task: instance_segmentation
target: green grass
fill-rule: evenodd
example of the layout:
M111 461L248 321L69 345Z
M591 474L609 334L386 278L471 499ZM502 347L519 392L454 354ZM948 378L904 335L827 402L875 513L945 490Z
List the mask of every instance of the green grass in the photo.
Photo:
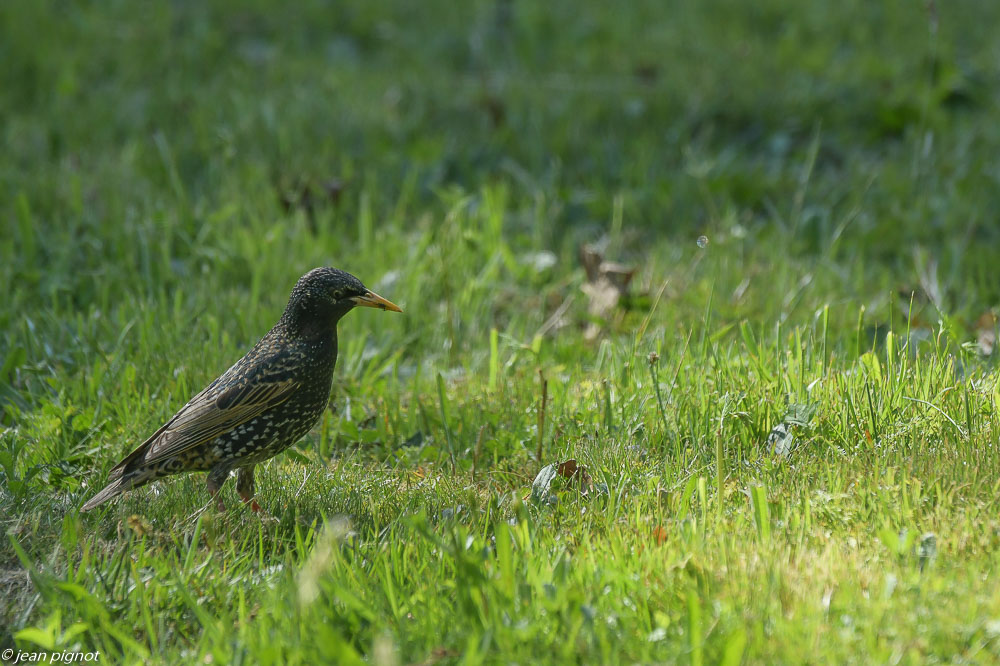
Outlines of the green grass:
M636 1L613 11L596 2L338 3L70 3L17 0L0 5L0 285L0 525L0 648L100 651L102 663L904 663L1000 661L1000 590L994 582L1000 548L1000 392L995 357L975 345L1000 300L998 272L1000 5L972 2ZM277 318L295 278L318 264L345 268L406 310L403 316L357 311L344 320L331 410L307 439L257 470L260 501L277 521L261 523L226 486L227 513L210 510L203 475L179 477L136 491L92 515L77 512L116 461L253 344ZM604 319L589 317L578 247L598 242L610 259L638 267L631 297ZM540 469L572 457L588 469L592 488L557 477L547 493L531 492ZM791 454L773 455L767 436L781 422L791 423Z

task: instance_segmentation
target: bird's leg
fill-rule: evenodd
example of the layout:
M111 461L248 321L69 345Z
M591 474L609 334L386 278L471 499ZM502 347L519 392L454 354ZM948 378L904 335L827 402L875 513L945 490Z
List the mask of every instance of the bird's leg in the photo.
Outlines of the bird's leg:
M255 499L255 487L254 474L255 464L249 464L239 469L237 477L237 491L244 504L249 504L252 511L256 513L260 512L261 508Z
M216 502L217 510L224 513L226 509L221 494L221 487L229 476L230 468L227 466L216 466L210 470L207 479L207 488L210 495Z

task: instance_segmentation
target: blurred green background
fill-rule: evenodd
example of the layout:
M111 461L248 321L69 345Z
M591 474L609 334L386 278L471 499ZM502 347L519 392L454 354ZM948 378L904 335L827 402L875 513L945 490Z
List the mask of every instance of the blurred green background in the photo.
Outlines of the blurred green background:
M962 310L970 299L993 303L998 293L989 247L998 240L997 93L1000 9L995 3L955 2L639 1L626 4L492 0L473 2L302 2L282 7L269 2L6 2L0 10L0 97L5 153L0 169L4 218L3 278L11 284L92 299L95 280L120 280L136 269L167 285L204 262L245 279L238 260L212 251L232 227L288 217L280 202L306 198L315 210L315 227L322 235L352 235L362 200L375 221L439 209L449 190L475 192L488 183L505 182L515 214L504 222L511 233L539 234L544 245L557 250L605 231L618 195L636 248L651 238L680 241L742 229L755 237L793 236L779 247L804 256L831 253L842 263L877 262L902 276L913 272L915 248L939 259L948 304ZM37 239L29 243L17 230L18 222L36 227Z

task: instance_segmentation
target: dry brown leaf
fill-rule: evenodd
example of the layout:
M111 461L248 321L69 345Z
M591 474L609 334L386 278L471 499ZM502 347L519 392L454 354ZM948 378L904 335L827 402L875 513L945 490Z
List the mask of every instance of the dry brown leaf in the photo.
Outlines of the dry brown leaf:
M604 260L602 253L591 245L583 244L580 249L580 260L587 275L587 281L581 288L588 298L588 314L595 318L607 319L617 306L621 298L625 295L637 269L617 263ZM600 332L600 325L591 321L584 334L585 338L591 340L596 338Z
M977 337L977 341L980 353L985 356L991 355L996 347L997 337L997 321L996 316L993 311L988 311L979 317L976 324Z
M279 202L286 212L298 209L304 210L310 218L317 208L323 205L338 205L347 186L343 180L336 178L329 178L318 183L299 177L286 185L277 185L279 192Z
M584 466L578 464L575 459L568 459L558 465L557 473L564 478L578 481L586 494L592 488L592 480L590 475Z

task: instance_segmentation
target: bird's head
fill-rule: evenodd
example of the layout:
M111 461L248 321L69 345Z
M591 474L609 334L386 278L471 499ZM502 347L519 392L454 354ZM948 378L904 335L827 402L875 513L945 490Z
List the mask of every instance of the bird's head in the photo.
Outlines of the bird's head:
M321 267L310 271L300 278L293 289L282 318L289 331L309 337L327 334L347 312L356 307L369 307L402 313L401 308L371 291L357 277L336 268Z

